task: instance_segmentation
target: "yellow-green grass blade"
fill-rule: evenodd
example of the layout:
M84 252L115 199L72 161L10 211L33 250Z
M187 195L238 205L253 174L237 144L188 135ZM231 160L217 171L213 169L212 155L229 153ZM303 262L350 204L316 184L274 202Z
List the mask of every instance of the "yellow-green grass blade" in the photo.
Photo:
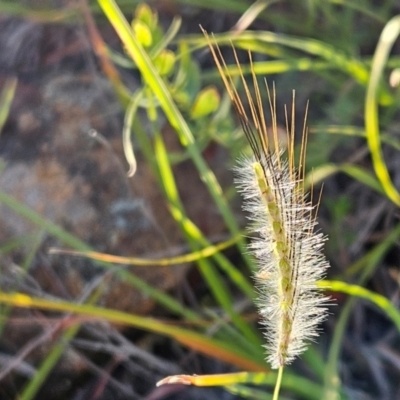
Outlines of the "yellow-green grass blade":
M169 176L174 176L168 171L170 159L169 154L160 158L162 161L164 158L165 166L154 161L154 151L153 146L145 132L139 127L135 127L135 129L140 146L146 158L147 163L151 166L153 172L158 178L160 185L163 189L169 202L169 206L171 214L181 227L182 231L195 242L197 246L201 246L205 248L211 245L198 228L185 214L183 207L179 207L174 203L177 196L177 190L174 184L166 187L164 182L169 182L172 178L162 179L161 171ZM254 299L255 295L253 287L243 276L222 253L218 252L212 256L219 266L230 278L249 298ZM166 191L170 187L172 191Z
M49 254L61 254L85 257L94 260L111 263L137 266L154 267L170 266L198 261L200 259L210 257L219 252L234 245L239 238L236 237L215 245L211 245L200 250L183 255L174 257L157 259L148 259L132 257L126 257L91 251L86 252L58 249L54 248L49 250Z
M155 155L156 157L162 184L164 188L172 215L179 224L187 238L189 243L193 250L198 250L199 242L193 238L192 230L187 230L187 227L181 224L184 214L185 216L184 208L181 202L171 167L168 158L167 151L160 133L156 130L155 135ZM253 330L251 326L247 323L238 315L233 306L234 302L225 283L209 260L203 258L198 260L198 266L210 289L218 303L222 306L234 323L245 336L251 341L261 345L260 335ZM245 292L253 291L250 285L238 270L234 268L230 268L227 272L234 283ZM192 226L194 229L198 227Z
M360 60L354 57L349 56L340 50L327 43L315 39L303 38L266 31L246 31L234 37L231 33L216 34L214 37L215 43L219 45L233 45L237 48L265 53L269 53L271 45L278 45L298 50L318 57L324 59L333 66L352 77L357 82L363 86L367 86L369 78L368 70L365 64ZM200 48L205 47L206 43L205 39L196 35L181 38L190 44ZM393 98L387 90L380 88L379 93L379 101L384 104L388 104L392 102Z
M222 190L215 176L205 162L195 143L193 135L188 125L176 105L170 93L163 80L158 73L149 57L135 37L127 21L116 4L113 0L98 0L98 2L119 36L125 46L126 50L136 64L141 73L144 82L149 86L159 102L171 125L176 131L183 146L187 147L188 152L197 168L201 178L206 185L213 199L233 236L235 236L239 233L239 229L235 220L224 197ZM251 262L245 252L245 242L243 238L239 243L245 258L250 266Z
M173 217L178 223L192 248L197 249L199 245L207 247L211 245L208 241L197 227L185 214L183 206L181 203L169 161L168 155L160 133L156 131L157 133L155 142L156 156L158 169L155 172L167 197L170 210ZM216 252L213 257L220 267L230 278L248 297L253 298L255 296L253 288L243 276L222 253ZM205 274L205 278L214 289L217 295L217 300L220 298L229 310L232 310L232 303L229 299L229 295L228 291L220 292L225 285L218 276L213 273L213 267L207 260L199 259L198 262L201 271ZM261 339L259 334L254 332L240 321L234 313L233 317L253 341L250 341L241 335L240 342L246 339L251 353L262 357L262 351L260 353ZM146 137L142 137L147 149L149 145ZM240 334L236 331L228 336L232 338ZM151 152L151 158L154 158L154 152ZM230 330L229 324L224 330ZM228 296L223 296L225 292ZM239 338L236 342L239 343Z
M276 382L277 373L271 371L267 373L240 372L227 374L203 375L178 375L165 378L156 385L180 383L187 385L200 386L198 387L222 386L231 391L235 391L234 385L246 383L259 386L263 385L273 387ZM305 378L289 373L285 373L283 377L282 388L289 390L309 400L313 399L320 400L322 392L321 386ZM266 391L263 396L267 396Z
M340 385L340 379L338 373L338 362L342 346L344 333L353 308L355 304L355 298L351 298L343 308L340 313L339 318L335 326L335 329L329 352L327 364L325 370L325 375L324 394L322 398L329 400L335 400L339 397ZM382 242L381 242L371 251L357 263L357 268L362 267L363 269L361 277L359 280L360 284L364 283L372 273L376 266L379 264L383 257L390 248L398 239L400 235L400 223Z
M385 313L390 320L391 318L400 334L400 314L396 307L392 304L390 300L383 296L377 293L375 293L358 285L353 285L338 281L319 281L319 287L328 289L337 292L345 293L353 296L352 301L348 302L341 312L339 320L336 326L335 337L330 351L331 363L328 363L329 368L326 369L326 378L324 394L322 398L329 400L335 400L340 398L339 394L340 380L336 371L336 367L333 369L331 367L336 365L342 342L341 339L344 335L344 331L355 301L354 297L365 299L371 301ZM335 363L331 362L335 359Z
M30 400L34 398L48 376L53 370L55 366L65 351L70 341L75 337L79 330L81 324L79 320L77 324L70 324L66 330L60 333L60 338L53 344L49 347L46 357L38 367L35 374L31 380L27 383L18 399ZM104 286L96 288L87 301L89 304L93 305L98 299L104 289ZM63 320L61 320L55 328L62 326ZM64 320L71 317L67 315ZM9 304L10 308L11 304Z
M328 163L320 166L314 169L306 176L305 181L305 188L308 189L317 184L323 181L329 177L337 173L342 172L351 177L355 179L366 186L372 189L381 194L384 194L384 191L379 181L368 171L361 167L352 164L348 164L336 165L332 163Z
M341 389L341 380L338 371L338 363L346 327L356 300L352 298L346 304L341 311L338 319L335 324L334 334L330 345L327 363L324 372L324 390L321 398L325 400L336 400L341 399L340 393Z
M149 120L153 123L154 145L155 157L157 164L157 175L166 195L171 213L174 218L179 224L189 243L194 250L198 249L199 245L209 245L195 225L186 217L183 205L180 199L166 149L163 140L156 123L157 117L157 111L155 107L151 107L151 97L149 97ZM253 342L261 346L261 341L259 333L251 328L251 326L243 321L241 317L234 311L233 302L224 282L219 275L212 264L208 261L204 259L199 259L198 263L202 272L218 303L222 306L242 332ZM253 297L254 293L252 287L239 271L216 252L216 257L221 267L229 276L234 283L245 292L248 296ZM203 241L199 243L199 238Z
M78 333L80 325L80 320L76 325L69 325L67 329L63 332L61 332L61 340L57 341L49 347L48 352L44 360L38 367L34 376L26 385L22 393L19 397L25 400L29 400L33 399L48 376L52 372L54 367L64 352L69 343L75 336ZM105 289L105 285L97 286L97 285L91 288L91 294L88 293L79 300L82 302L86 301L91 305L97 302L99 298ZM63 321L61 321L52 329L54 329L53 333L62 326ZM67 320L70 316L66 316ZM7 304L11 307L13 305Z
M389 55L391 49L400 32L400 16L396 16L387 23L381 35L373 58L367 91L365 101L365 127L367 139L371 154L374 168L377 176L388 198L393 201L396 205L400 206L400 194L393 184L383 157L381 146L378 109L379 87Z
M279 74L292 71L311 71L333 69L334 67L329 63L325 61L319 61L309 58L303 57L303 58L284 60L261 61L253 62L252 66L245 64L241 65L240 70L237 65L228 65L226 71L232 77L240 76L241 72L245 75L250 75L252 70L257 75ZM210 71L202 73L203 79L209 79L219 77L219 72L215 69Z
M57 225L47 220L12 197L0 191L0 202L8 207L21 216L29 220L50 234L57 238L66 245L81 251L92 251L93 249L76 237L67 232ZM142 291L146 294L154 299L169 310L190 320L196 320L200 317L196 313L182 305L172 297L159 290L155 289L144 281L128 271L121 268L113 268L113 272L123 280L134 287ZM110 265L99 262L99 265L105 268L110 268Z
M255 73L257 75L279 74L292 71L322 71L335 69L335 65L334 65L328 61L320 61L307 57L294 58L293 57L276 60L266 61L254 61L252 65L246 64L241 64L241 70L244 75L250 75L253 68ZM216 68L203 72L202 76L205 81L219 77L219 73ZM236 64L227 65L226 71L233 77L240 76L240 71ZM389 68L396 68L400 67L400 59L394 56L386 61ZM371 65L372 60L368 58L364 58L360 61L366 65ZM199 48L204 47L199 45Z
M383 311L393 322L400 333L400 313L395 305L393 305L391 301L385 297L379 294L357 285L350 284L340 281L333 281L328 280L319 282L318 286L322 288L326 288L335 292L340 292L348 294L352 296L357 297L368 300L373 303Z
M7 119L10 111L11 105L13 101L18 81L17 77L13 77L7 79L4 84L3 88L0 95L0 136L2 131L2 130Z
M309 131L312 134L334 134L348 136L368 138L364 128L356 127L358 126L346 125L341 126L339 125L324 125L320 126L315 126L310 128ZM388 144L396 150L400 151L400 141L388 133L382 133L380 137L382 143Z
M235 344L217 340L187 329L179 328L159 321L155 319L126 313L119 311L98 307L87 304L77 304L65 301L59 301L44 299L33 297L20 293L10 293L0 292L0 302L17 307L28 308L38 308L47 310L74 313L79 315L104 319L110 322L130 326L170 337L187 347L212 357L216 357L220 359L251 371L266 371L267 367L265 363L249 357L247 353L238 348Z

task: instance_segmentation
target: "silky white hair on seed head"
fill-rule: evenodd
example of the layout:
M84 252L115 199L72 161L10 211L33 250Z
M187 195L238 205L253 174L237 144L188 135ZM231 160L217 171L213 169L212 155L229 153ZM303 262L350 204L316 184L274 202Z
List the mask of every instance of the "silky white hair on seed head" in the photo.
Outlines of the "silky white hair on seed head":
M243 75L235 50L234 54L249 108L247 112L227 70L225 62L218 47L214 48L209 40L209 45L218 69L234 106L253 153L253 157L241 159L235 169L236 175L235 183L244 200L243 209L247 211L250 222L250 232L257 234L248 247L257 261L258 268L255 277L258 293L257 305L265 328L267 359L273 368L279 368L290 363L306 349L308 343L318 336L318 325L325 319L327 312L326 306L329 299L323 295L315 283L323 278L329 265L322 253L325 237L320 233L315 232L317 206L313 206L304 190L305 154L307 139L306 129L304 127L298 166L296 170L294 151L294 97L291 115L291 125L285 109L287 132L287 149L281 149L278 132L274 86L271 94L267 85L272 135L268 131L260 91L256 76L252 67L251 54L249 54L252 72L252 82L253 95Z

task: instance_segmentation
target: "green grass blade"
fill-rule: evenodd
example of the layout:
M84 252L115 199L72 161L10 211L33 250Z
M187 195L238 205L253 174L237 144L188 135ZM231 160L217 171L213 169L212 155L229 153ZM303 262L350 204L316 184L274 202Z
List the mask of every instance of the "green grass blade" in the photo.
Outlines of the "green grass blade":
M319 283L319 287L326 288L333 291L345 293L353 296L368 300L373 303L383 311L393 322L400 334L400 313L397 309L395 305L392 304L390 300L380 294L376 293L357 285L348 284L344 282L338 281L328 281L322 281Z
M66 245L81 251L90 251L94 250L81 240L70 234L57 225L47 220L12 197L0 191L0 202L4 204L21 216L29 220L44 230L57 238ZM114 273L122 279L145 293L153 298L162 305L173 312L182 315L191 320L195 320L200 317L188 308L184 307L172 297L154 288L141 279L137 277L133 274L121 268L113 268ZM104 263L98 262L103 268L112 268L108 264Z
M309 129L311 134L334 134L347 136L360 137L367 138L366 133L364 128L356 127L358 126L346 125L341 126L339 125L324 125L322 126L315 126ZM387 144L397 150L400 151L400 141L388 133L384 133L380 135L381 142Z
M18 307L27 308L38 308L46 310L65 312L72 313L93 318L100 318L112 322L134 327L173 338L183 345L213 357L217 357L226 361L248 369L251 371L266 371L267 367L264 361L258 362L249 357L248 353L239 348L236 344L211 338L195 331L178 327L150 318L95 306L91 304L80 304L64 301L57 301L33 297L20 293L6 293L0 291L0 302Z
M366 186L367 186L379 193L384 194L383 189L381 185L372 174L361 167L351 164L343 164L339 166L339 170L345 173L349 176L355 179Z
M126 20L114 2L109 0L99 0L100 5L119 35L126 48L141 72L143 78L154 94L173 127L177 130L182 144L186 146L190 155L198 169L202 179L206 184L224 219L231 231L237 235L239 231L235 220L230 212L218 182L212 172L205 163L198 150L192 134L186 122L176 106L164 82L157 72L149 57L135 38ZM210 268L205 268L209 276L208 281L214 293L235 322L245 334L250 336L253 341L260 342L258 334L253 331L248 324L242 322L240 317L233 311L232 302L229 298L227 290L222 290L224 284L220 279L217 285L216 276L210 277L215 272ZM168 163L168 157L163 157L166 153L164 149L161 150L162 143L158 141L159 161L161 173L165 175L162 179L166 192L170 193L171 209L177 221L182 221L183 211L176 190L173 186L172 174L167 172L169 168ZM253 292L244 278L240 277L239 284L248 292ZM201 265L208 262L204 260L200 260ZM239 275L238 271L233 270L234 275ZM243 247L244 242L242 238L241 242Z
M340 379L338 373L338 362L340 355L340 351L342 347L344 333L353 308L356 301L352 298L347 303L340 313L339 318L336 324L334 333L329 353L327 365L325 371L325 377L324 394L322 398L328 400L335 400L339 397L340 383ZM390 234L361 260L357 264L357 270L363 267L363 272L360 281L361 285L370 276L374 269L379 263L390 248L398 239L400 235L400 223ZM352 268L355 269L356 265Z
M342 172L355 179L359 181L359 182L381 194L385 193L381 185L377 180L371 173L360 167L356 165L350 164L335 165L335 164L328 163L320 166L316 168L310 173L306 175L305 182L305 188L309 189L313 185L322 182L330 176L339 172Z
M181 26L181 17L175 16L170 26L164 35L162 39L152 51L151 54L152 57L155 57L161 53L161 51L165 49L171 42L174 39L178 32Z
M370 301L383 310L386 315L391 319L400 333L400 314L396 307L392 304L390 300L383 296L357 285L352 285L339 281L321 281L318 285L322 288L326 288L335 292L339 292L346 293L354 297L362 298ZM352 300L348 302L341 312L339 319L336 325L335 336L331 346L330 353L331 356L339 354L345 329L355 302L353 298ZM328 368L326 368L326 384L323 398L327 400L335 400L340 398L339 393L340 381L335 368L335 372L330 368L328 363Z
M269 54L272 45L277 45L299 50L326 60L333 66L354 78L357 82L363 86L367 86L369 78L368 70L365 64L361 60L347 55L342 51L327 43L318 40L306 38L300 38L288 35L265 31L246 31L233 38L231 33L217 34L213 36L216 44L221 45L233 45L238 48ZM182 39L195 46L201 48L206 45L205 39L197 36L187 36ZM393 101L392 97L387 90L382 89L378 91L380 103L388 104ZM283 52L280 56L284 56Z
M277 373L272 371L265 373L261 372L257 373L247 372L241 372L224 374L204 375L177 375L166 378L160 381L157 385L169 384L178 382L183 384L201 387L223 386L228 390L237 393L237 384L250 384L260 386L266 386L273 387L276 383ZM282 387L295 393L308 400L315 399L321 400L322 389L321 386L311 381L288 372L283 375ZM265 390L263 398L268 398ZM246 391L245 386L239 387Z
M373 59L369 81L365 101L365 127L367 139L371 154L374 168L377 176L388 198L393 201L396 205L400 206L400 194L393 184L390 177L389 173L382 154L379 121L377 100L379 85L381 79L384 71L384 67L388 59L390 51L400 32L400 16L396 16L389 21L382 32Z
M17 77L13 77L6 80L4 84L3 89L0 95L0 135L8 117L12 102L14 98L15 93L18 81Z
M338 370L338 366L340 354L342 348L343 340L348 321L355 303L354 299L350 299L346 304L341 311L335 326L334 334L330 344L328 357L328 361L324 370L324 390L321 399L328 400L337 400L341 398L339 394L341 386L341 381Z
M181 224L183 216L185 218L184 208L180 200L178 192L171 167L168 159L167 152L160 133L156 131L155 140L155 153L159 169L160 175L172 214L183 230L193 250L197 250L199 243L194 239L190 231L186 230L184 225ZM252 342L261 344L260 337L234 310L231 296L224 282L208 259L203 258L197 261L201 272L215 298L232 320L241 332ZM249 285L242 275L236 269L232 269L231 278L241 289L248 291L247 286ZM235 279L238 274L240 279Z
M20 400L29 400L34 399L37 393L49 375L53 370L56 364L59 360L64 352L69 343L75 336L79 332L80 325L76 325L69 328L62 334L60 339L57 342L51 349L49 354L44 361L40 366L36 372L34 376L29 382L23 390L22 394L17 398Z
M186 147L191 157L199 172L200 177L206 185L222 216L233 236L235 236L239 233L239 229L235 220L224 197L222 190L215 176L203 159L196 145L191 130L174 102L170 93L163 80L159 75L149 57L135 37L128 23L118 7L113 0L98 0L98 2L119 36L129 54L136 64L142 75L144 82L148 85L159 102L171 125L175 129L178 134L181 144ZM251 265L251 261L247 256L245 250L245 242L244 239L239 242L240 247L249 266Z
M312 70L312 71L332 69L333 67L331 64L325 61L316 61L310 58L303 57L303 58L284 60L262 61L254 62L252 66L245 64L241 65L240 69L235 65L228 65L226 71L232 77L240 76L240 71L245 75L250 75L253 68L255 75L279 74L291 71L307 71ZM209 79L219 77L219 72L215 69L208 72L204 72L202 75L204 79Z

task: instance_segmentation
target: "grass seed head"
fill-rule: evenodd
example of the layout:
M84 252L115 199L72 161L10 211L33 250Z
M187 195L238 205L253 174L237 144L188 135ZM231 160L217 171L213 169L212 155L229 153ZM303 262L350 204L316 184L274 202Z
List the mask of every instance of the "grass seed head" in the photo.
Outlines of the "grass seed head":
M275 88L270 91L267 85L271 123L267 126L260 88L252 67L252 88L240 72L245 98L243 102L228 73L225 62L218 47L214 47L206 35L212 53L218 69L233 104L254 156L250 158L242 157L236 168L236 186L243 196L245 209L251 222L250 228L256 235L249 247L257 261L258 269L254 276L259 293L257 303L265 330L267 359L273 368L279 368L291 362L306 349L308 342L318 336L318 326L326 315L326 306L328 299L322 295L316 284L318 280L322 279L329 265L322 253L323 246L325 239L321 233L315 233L317 206L313 206L304 190L305 159L307 136L305 127L303 131L299 160L296 164L294 153L295 138L294 125L294 97L290 121L286 110L287 144L283 150L278 137L279 130L277 121ZM237 67L241 69L235 49L233 49ZM247 103L248 112L243 103Z

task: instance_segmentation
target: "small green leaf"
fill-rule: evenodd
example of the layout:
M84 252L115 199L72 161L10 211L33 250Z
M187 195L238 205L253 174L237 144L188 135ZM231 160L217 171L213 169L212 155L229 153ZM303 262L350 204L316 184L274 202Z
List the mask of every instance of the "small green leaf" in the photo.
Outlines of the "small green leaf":
M153 41L152 34L148 26L142 21L138 20L134 20L132 23L132 28L134 32L137 39L143 47L150 47Z
M218 109L220 101L220 97L215 87L209 86L201 91L197 96L191 110L191 118L196 119L203 117L212 113Z
M153 61L154 64L157 70L161 76L168 76L173 70L176 60L175 54L172 51L168 50L163 50Z

